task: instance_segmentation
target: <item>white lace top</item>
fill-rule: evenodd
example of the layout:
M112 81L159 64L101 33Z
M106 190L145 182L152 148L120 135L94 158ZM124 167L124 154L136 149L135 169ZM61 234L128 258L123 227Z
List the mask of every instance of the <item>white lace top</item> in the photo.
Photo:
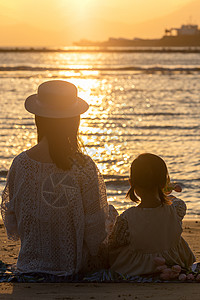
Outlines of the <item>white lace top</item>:
M108 206L104 181L93 160L89 157L85 156L86 163L84 167L79 165L74 161L72 168L66 172L57 168L55 164L51 163L41 163L29 158L26 152L23 152L14 159L8 175L7 183L2 196L2 202L1 211L3 220L7 231L8 237L15 240L21 239L21 247L17 263L17 269L21 272L47 272L53 274L64 274L69 275L78 272L82 268L87 255L96 255L100 245L106 236L105 223L108 216Z

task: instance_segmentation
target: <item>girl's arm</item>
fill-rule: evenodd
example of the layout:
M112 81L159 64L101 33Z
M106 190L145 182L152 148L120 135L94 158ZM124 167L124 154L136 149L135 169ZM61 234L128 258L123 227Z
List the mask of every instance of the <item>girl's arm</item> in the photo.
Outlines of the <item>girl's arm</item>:
M113 250L126 245L129 244L130 240L130 236L128 228L128 223L126 219L122 214L116 218L116 221L114 227L110 236L109 237L109 249L112 250Z
M184 217L186 213L187 208L185 202L182 200L178 198L176 198L174 197L172 204L175 207L178 218L181 223L182 221L182 220Z
M180 184L176 183L170 182L170 178L168 176L168 180L166 185L163 191L166 195L169 200L172 201L172 205L175 207L178 218L181 223L186 213L186 209L187 209L186 205L184 201L178 198L177 198L173 195L171 193L173 190L180 193L182 190L182 188Z

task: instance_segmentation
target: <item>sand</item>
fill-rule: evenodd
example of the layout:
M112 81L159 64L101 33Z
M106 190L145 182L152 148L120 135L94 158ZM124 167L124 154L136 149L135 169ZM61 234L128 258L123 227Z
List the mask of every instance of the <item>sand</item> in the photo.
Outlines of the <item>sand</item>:
M62 300L71 299L108 299L112 300L115 299L124 300L133 299L137 300L144 299L153 299L166 300L171 299L189 300L200 299L200 283L133 283L104 283L100 284L95 283L73 284L68 283L58 284L47 284L39 283L41 284L29 283L25 284L19 283L0 283L0 300L7 299L49 299ZM183 236L187 242L188 242L196 257L197 261L200 261L200 221L194 220L187 220L183 222L183 230L184 228ZM0 223L0 259L5 262L10 263L16 263L19 247L19 243L12 242L7 240L5 229L2 223Z

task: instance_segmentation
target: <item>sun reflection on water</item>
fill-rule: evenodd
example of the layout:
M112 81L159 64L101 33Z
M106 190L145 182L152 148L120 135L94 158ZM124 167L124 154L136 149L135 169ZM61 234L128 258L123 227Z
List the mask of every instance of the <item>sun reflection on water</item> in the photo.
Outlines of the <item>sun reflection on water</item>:
M0 122L1 128L0 150L1 168L7 170L13 157L36 143L36 131L33 120L23 107L24 96L36 91L38 84L50 79L62 79L74 83L78 88L78 96L86 100L90 106L89 110L81 116L80 135L87 152L96 162L101 172L105 175L108 188L108 199L114 203L119 209L128 207L128 200L123 200L128 189L128 180L130 164L135 157L142 152L151 152L163 156L174 176L186 183L186 198L191 199L197 185L198 171L199 141L198 137L199 115L197 111L199 104L199 92L197 88L191 88L192 80L198 87L198 78L190 73L188 82L188 75L173 75L147 74L139 72L115 71L113 67L125 65L125 59L132 65L131 55L123 56L103 54L73 53L69 54L59 53L56 54L45 54L42 58L39 66L48 68L48 66L52 67L51 71L32 72L30 77L27 72L16 71L12 73L13 78L9 77L11 73L5 75L3 87L5 91ZM113 68L107 72L106 68ZM145 59L143 54L140 59ZM96 70L100 68L105 71ZM191 183L193 188L189 189ZM12 92L10 87L12 83Z

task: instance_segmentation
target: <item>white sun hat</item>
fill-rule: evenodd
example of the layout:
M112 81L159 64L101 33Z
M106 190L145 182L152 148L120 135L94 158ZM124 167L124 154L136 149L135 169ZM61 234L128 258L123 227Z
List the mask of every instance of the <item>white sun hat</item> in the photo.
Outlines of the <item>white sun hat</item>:
M69 82L62 80L50 80L52 81L47 81L39 85L38 89L37 94L30 95L25 102L25 109L29 112L38 116L49 118L68 118L77 116L87 111L89 107L88 103L82 99L77 96L77 89L75 85Z

